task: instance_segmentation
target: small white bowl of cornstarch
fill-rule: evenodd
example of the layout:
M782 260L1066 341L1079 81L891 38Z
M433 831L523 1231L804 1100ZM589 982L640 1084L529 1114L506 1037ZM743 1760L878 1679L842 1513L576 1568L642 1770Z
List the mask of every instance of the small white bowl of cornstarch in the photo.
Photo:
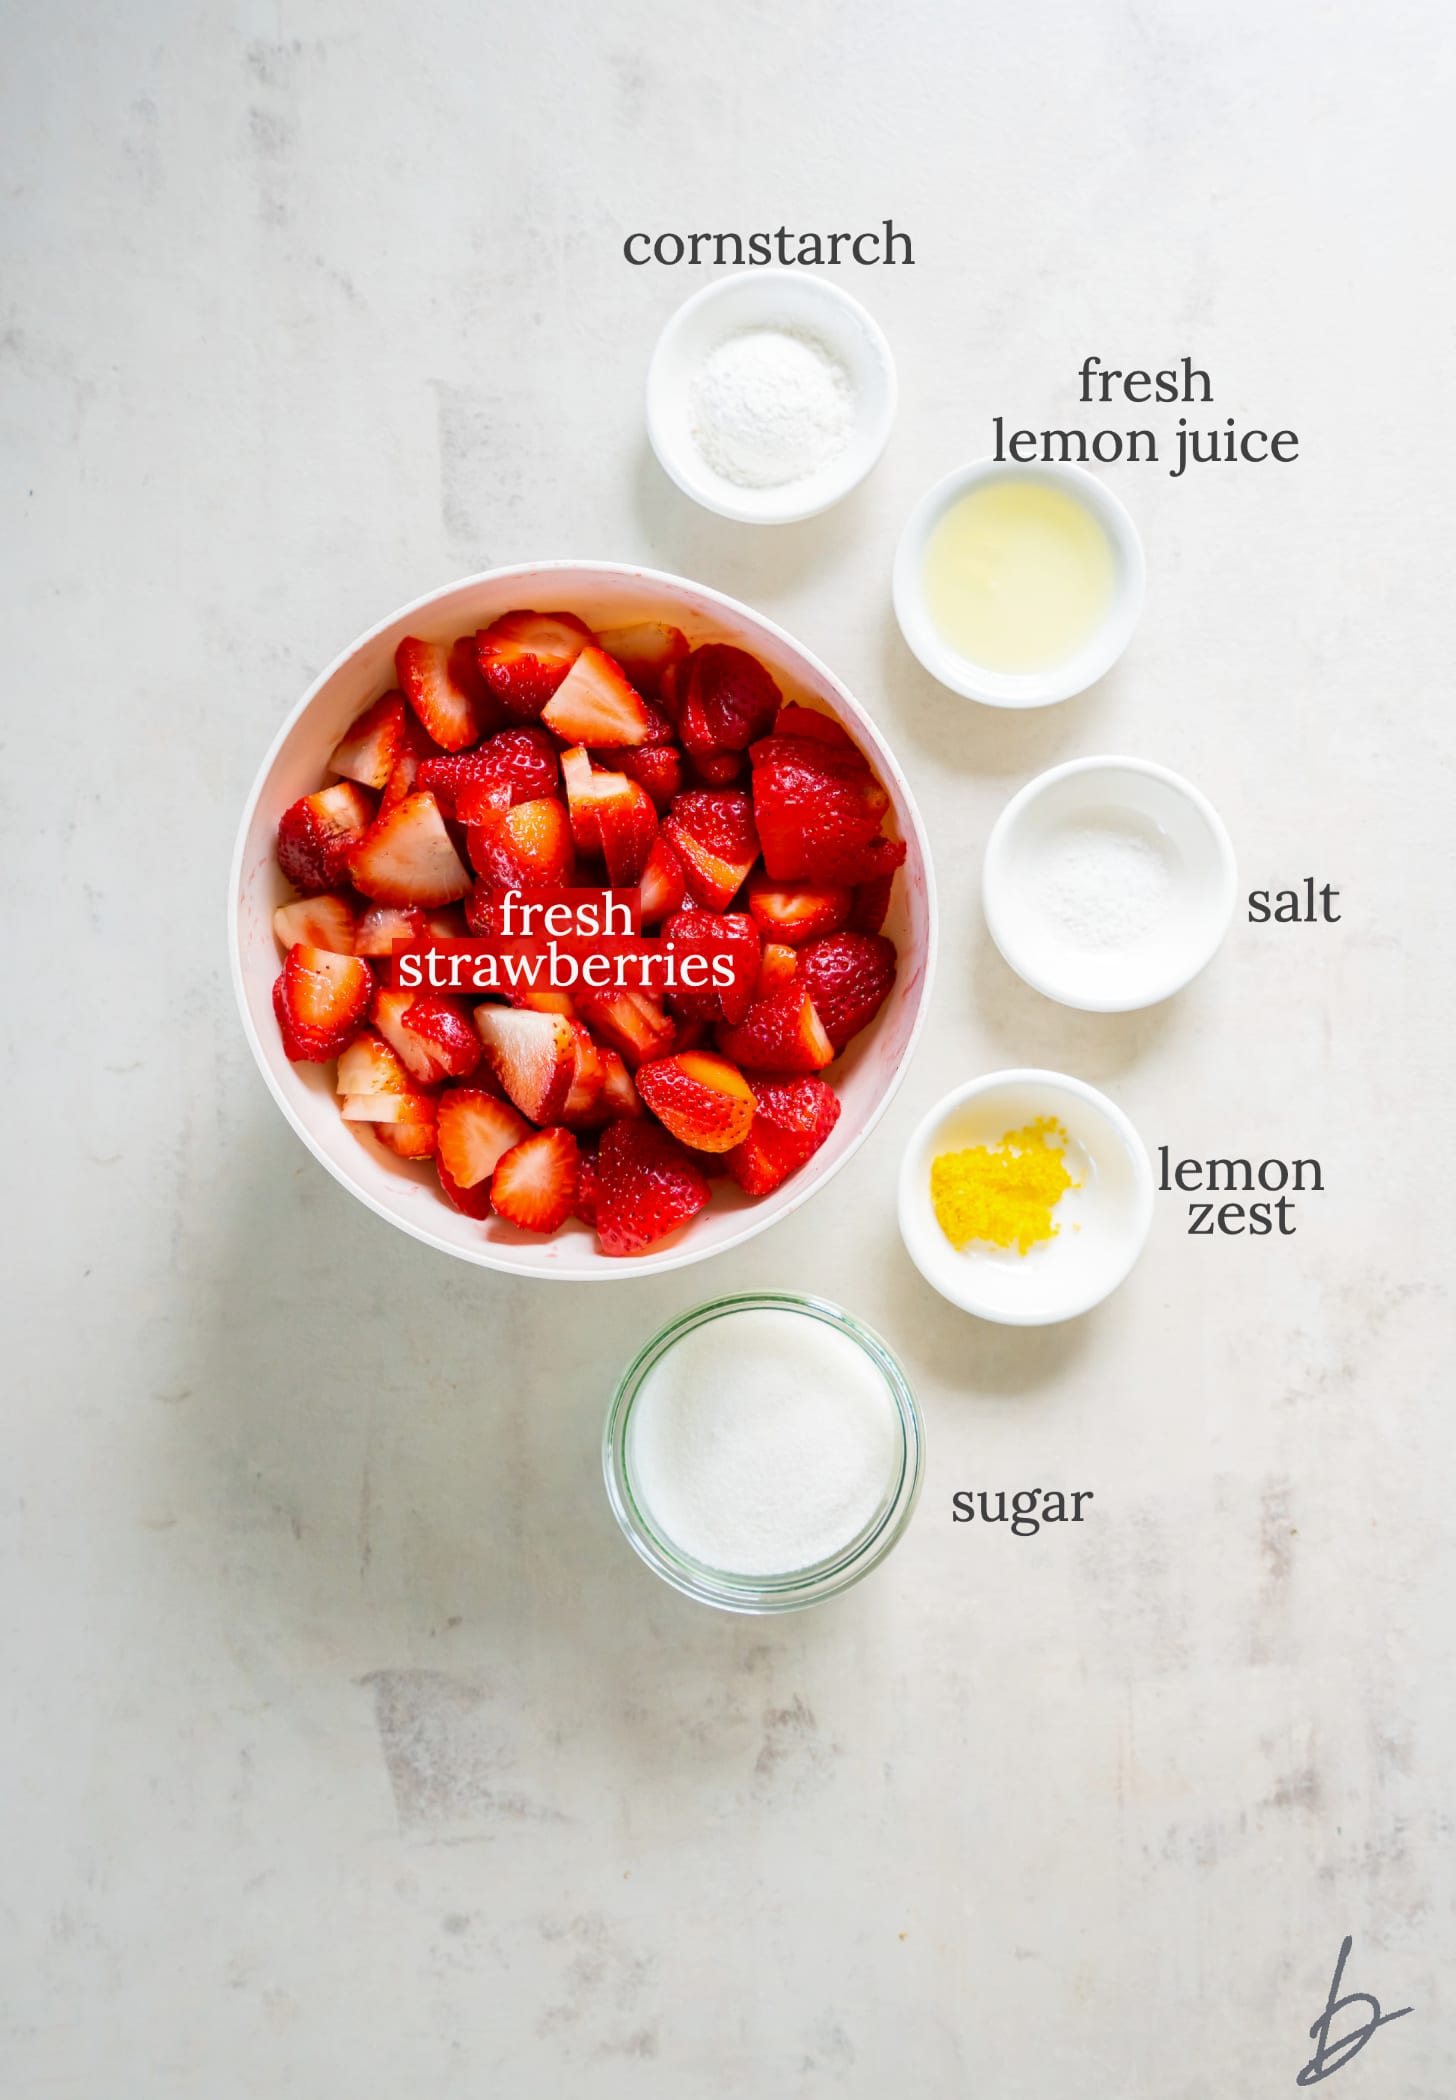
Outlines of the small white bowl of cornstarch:
M647 433L660 464L679 488L710 511L745 523L790 523L825 511L861 482L880 458L895 417L897 392L894 363L883 333L860 303L826 279L794 272L757 270L716 280L683 304L663 329L649 367L646 398Z

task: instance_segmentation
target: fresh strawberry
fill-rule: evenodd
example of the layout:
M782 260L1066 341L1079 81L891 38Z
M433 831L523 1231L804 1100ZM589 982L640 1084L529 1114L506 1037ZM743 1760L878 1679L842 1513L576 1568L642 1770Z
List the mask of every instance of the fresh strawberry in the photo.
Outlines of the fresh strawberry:
M507 1003L513 1007L536 1011L562 1014L569 1019L576 1019L576 1004L570 991L514 984L506 988L504 994Z
M772 732L775 737L789 735L802 737L847 749L859 756L857 748L843 726L832 717L794 702L786 702L780 709L774 722Z
M727 1152L740 1143L749 1131L754 1115L754 1095L739 1069L723 1057L700 1051L691 1051L642 1065L637 1072L637 1087L643 1101L673 1135L693 1149L709 1152Z
M341 1095L395 1094L410 1095L417 1091L402 1061L389 1044L377 1033L365 1027L340 1053L336 1081L336 1091Z
M789 1079L754 1077L750 1082L756 1109L748 1134L727 1159L728 1170L748 1194L759 1196L769 1194L815 1154L834 1128L840 1113L840 1101L828 1083L814 1076Z
M799 978L808 990L826 1032L836 1051L842 1050L852 1037L871 1021L887 997L896 977L897 954L893 943L883 937L844 931L818 939L800 949Z
M442 755L439 747L427 733L412 711L406 717L404 741L380 799L376 821L382 818L414 791L419 768L427 759Z
M568 1018L575 1042L574 1062L570 1089L560 1112L561 1122L573 1129L587 1125L596 1110L606 1077L605 1053L581 1022Z
M360 918L355 938L354 953L371 957L391 957L396 938L424 944L432 937L429 917L422 909L370 903Z
M344 1094L340 1101L341 1114L346 1123L395 1124L415 1126L428 1121L434 1110L433 1097L410 1093L377 1092L360 1094Z
M679 628L660 622L645 622L613 628L599 633L594 637L598 647L615 660L638 693L655 697L659 692L664 675L688 655L688 641Z
M633 1078L620 1054L613 1048L604 1045L599 1047L603 1065L603 1081L596 1112L606 1121L623 1117L639 1117L645 1112Z
M576 1047L572 1024L562 1015L481 1004L475 1011L475 1023L482 1039L487 1064L517 1108L539 1126L557 1121L570 1090L575 1071Z
M773 991L794 976L798 963L797 950L781 942L769 941L764 943L757 986L754 996L755 1002L766 998Z
M688 760L689 784L695 787L718 788L728 786L740 779L747 769L747 761L741 752L707 752Z
M535 721L566 675L583 646L591 641L590 630L573 614L519 610L508 613L476 635L477 661L482 678L513 721Z
M413 636L402 639L395 652L396 678L412 708L433 741L447 751L460 751L476 742L484 727L476 704L474 686L461 683L463 659L454 654L450 643L425 641Z
M683 786L684 774L681 753L670 743L634 748L625 748L608 753L597 754L602 765L625 774L645 788L659 813L665 811Z
M383 790L405 743L406 710L403 695L396 691L383 695L359 716L335 749L328 763L331 771L375 790Z
M273 988L273 1002L286 1056L293 1062L327 1062L345 1049L364 1021L372 989L372 978L367 962L301 943L291 948Z
M752 748L754 813L767 871L776 881L808 880L855 884L896 864L894 845L878 836L890 799L859 754L801 736L763 738ZM898 859L904 858L904 844L898 844Z
M604 772L596 777L594 808L610 885L615 888L630 888L638 886L658 832L658 818L652 799L641 785L622 774Z
M476 638L473 632L457 638L452 644L447 667L450 679L469 698L480 736L488 736L500 730L507 722L507 712L499 697L489 688L480 671Z
M472 863L481 877L495 889L570 886L574 871L574 850L567 810L558 800L549 797L517 804L508 810L487 812L486 821L468 828L467 843Z
M398 1156L407 1159L421 1159L434 1156L437 1149L437 1124L432 1116L431 1120L412 1123L375 1124L372 1132L386 1148Z
M409 795L378 821L352 851L349 866L353 883L366 897L381 903L429 909L462 898L472 887L471 875L459 857L434 797L425 791Z
M705 754L743 751L770 731L781 705L781 692L757 658L732 645L711 642L694 651L678 680L682 699L679 727L684 744L695 759Z
M760 935L751 917L743 913L724 914L695 908L677 911L663 922L662 939L704 954L710 969L707 983L693 987L682 981L666 996L674 1010L684 1016L712 1020L741 1021L755 1000L760 963ZM720 952L733 961L733 982L720 986L712 972L713 961ZM687 954L677 957L680 980ZM700 978L704 972L695 969L693 975Z
M304 895L316 895L335 888L348 876L351 851L375 820L375 800L355 783L344 781L299 799L284 812L278 827L277 856L280 869L289 882Z
M583 986L576 991L579 1008L594 1030L618 1050L629 1066L634 1068L644 1060L669 1054L674 1047L675 1025L656 998L644 991L628 987L617 991L592 991Z
M503 730L471 751L423 760L416 779L419 787L435 793L445 815L468 824L482 820L476 811L501 805L487 790L507 788L506 805L557 795L562 778L555 745L549 735L539 729L515 728Z
M582 1149L579 1154L576 1194L572 1212L574 1216L590 1226L595 1227L598 1180L596 1153Z
M614 661L593 644L584 648L541 713L542 722L569 743L610 747L644 744L649 738L650 719L643 701Z
M421 996L419 992L380 985L374 993L369 1015L374 1027L389 1045L417 1086L434 1085L451 1076L448 1066L432 1043L405 1025L405 1017Z
M437 1151L435 1162L436 1170L442 1192L451 1205L460 1213L477 1221L484 1221L493 1215L490 1203L490 1176L467 1188L455 1181Z
M346 897L338 892L329 892L317 896L295 900L277 907L273 915L273 930L284 952L299 944L327 949L338 954L364 953L356 945L358 931L354 909Z
M676 798L662 826L683 862L689 887L699 903L710 909L725 911L758 856L759 845L749 796L741 790L687 791Z
M681 859L673 845L660 832L653 843L640 879L640 917L644 927L657 923L681 905L685 894L686 878Z
M572 745L562 751L559 762L566 795L573 841L577 852L584 856L599 856L603 848L596 813L598 783L602 777L584 746Z
M868 934L877 934L882 930L892 897L894 873L893 868L857 886L852 893L853 899L848 925L853 930Z
M601 1248L607 1255L625 1257L640 1253L680 1227L707 1204L710 1194L706 1179L690 1153L652 1120L621 1120L610 1125L602 1137L597 1157L596 1227Z
M749 878L746 896L747 906L766 937L794 947L818 936L838 931L848 920L853 895L848 887L834 884L781 884L760 870Z
M572 1213L577 1193L579 1152L576 1139L568 1129L554 1127L535 1132L507 1152L497 1164L491 1182L491 1205L497 1214L524 1230L548 1234L557 1231Z
M482 1057L482 1046L469 1011L460 999L432 992L419 994L401 1016L404 1034L426 1045L437 1068L436 1077L462 1078L475 1070Z
M530 1134L530 1126L514 1107L482 1089L451 1087L438 1100L438 1152L441 1166L458 1189L469 1190L490 1177L501 1157Z
M797 976L752 1006L741 1024L718 1029L718 1048L726 1056L744 1068L780 1073L814 1072L831 1062L836 1051L802 982L802 967Z

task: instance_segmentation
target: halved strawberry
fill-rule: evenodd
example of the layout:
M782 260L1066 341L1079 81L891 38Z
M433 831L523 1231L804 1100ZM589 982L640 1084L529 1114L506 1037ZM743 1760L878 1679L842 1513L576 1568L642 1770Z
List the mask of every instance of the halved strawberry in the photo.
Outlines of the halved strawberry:
M675 1025L658 1000L647 992L632 988L601 992L580 985L576 994L579 1008L592 1027L620 1052L628 1065L634 1068L648 1058L667 1055L674 1048Z
M484 822L469 826L467 843L472 863L481 877L495 889L569 886L574 872L574 849L567 809L556 798L548 797L518 804L505 811L489 811Z
M606 1077L605 1051L596 1043L585 1024L568 1017L575 1044L574 1061L570 1089L560 1112L561 1121L570 1128L578 1128L589 1122L596 1109Z
M605 630L595 636L596 644L618 663L633 686L642 694L657 696L665 673L688 655L688 641L680 629L662 622L643 622Z
M412 711L406 717L404 741L380 799L376 822L414 791L419 768L427 759L441 755L440 748L428 734Z
M468 1190L489 1179L502 1155L531 1134L528 1122L508 1103L481 1089L452 1087L438 1098L438 1153L441 1166L457 1189Z
M432 1157L437 1151L437 1124L432 1116L431 1120L412 1123L377 1124L372 1126L374 1134L387 1149L402 1158L417 1159Z
M857 753L801 736L773 736L752 747L754 813L767 871L777 881L809 880L854 884L895 864L893 846L903 860L904 845L879 839L882 821L889 808L889 796Z
M794 978L752 1006L742 1022L718 1030L718 1046L724 1055L745 1068L780 1073L814 1072L830 1063L836 1051L801 980L802 970Z
M755 1002L764 998L795 975L798 963L797 950L781 942L769 941L764 943L757 986L754 995Z
M404 1033L427 1046L438 1077L462 1078L475 1070L482 1057L482 1046L469 1011L461 999L431 992L418 994L400 1018Z
M679 677L678 689L683 698L678 726L684 743L695 759L705 754L742 751L769 732L782 703L779 688L760 662L747 652L732 645L711 642L695 649Z
M825 1030L836 1051L842 1050L852 1037L872 1020L891 990L896 976L897 954L894 944L884 937L845 931L815 940L800 949L799 978L809 992Z
M705 1177L691 1155L658 1124L650 1120L618 1120L604 1132L597 1155L595 1211L598 1237L604 1253L624 1257L642 1252L684 1224L708 1203L710 1192Z
M658 922L682 905L686 887L686 878L681 859L673 845L659 832L653 843L639 882L641 921L644 927Z
M610 747L644 744L649 739L650 719L645 704L614 660L594 645L585 646L541 714L542 722L569 743Z
M853 892L845 885L801 882L793 884L779 883L761 870L750 877L746 894L747 907L766 936L795 947L813 938L839 930L848 920Z
M364 895L380 903L428 908L463 898L473 886L470 872L461 861L433 796L425 791L409 795L378 821L353 850L348 867L354 884Z
M882 930L892 897L895 870L893 868L862 883L854 889L852 906L848 924L852 930L875 935Z
M346 897L336 891L293 900L276 908L273 915L273 930L284 952L299 944L323 948L344 955L365 952L356 948L357 927L354 909Z
M490 1180L488 1176L467 1188L455 1181L437 1151L435 1162L436 1170L442 1192L451 1205L460 1213L477 1221L484 1221L493 1215L490 1203Z
M335 1089L341 1095L395 1094L408 1095L416 1092L410 1074L391 1046L373 1030L365 1028L340 1052Z
M508 613L476 635L477 661L482 678L513 721L534 721L562 682L575 658L591 639L591 632L574 614L519 610Z
M334 888L348 876L351 851L375 820L375 800L357 783L344 781L299 799L284 812L278 827L277 856L280 869L288 881L304 895L315 895Z
M481 1004L475 1011L475 1022L484 1046L486 1062L516 1107L539 1126L556 1122L569 1093L575 1069L575 1039L571 1023L563 1015Z
M755 1113L747 1136L727 1158L728 1170L749 1195L769 1194L817 1152L835 1126L840 1113L840 1101L828 1083L814 1076L789 1079L755 1077L749 1081L755 1102Z
M343 1119L352 1123L417 1125L428 1121L434 1106L432 1097L410 1093L376 1092L360 1094L347 1094L341 1097L340 1108Z
M615 888L637 887L658 833L658 816L651 798L641 784L619 773L604 772L597 775L593 805L610 885Z
M681 1015L709 1020L741 1021L754 1002L760 964L760 935L751 917L744 913L725 914L691 907L674 913L662 923L662 941L687 945L706 956L709 967L708 982L694 987L682 981L667 995L669 1004ZM717 954L727 955L733 966L733 981L722 986L711 968ZM677 957L680 980L687 955ZM700 978L704 972L695 969L693 975Z
M459 751L476 742L483 729L472 686L462 682L465 668L463 658L453 655L451 643L425 641L409 635L400 642L395 653L396 676L408 701L431 738L446 751Z
M721 911L728 906L758 856L759 843L748 793L730 789L718 791L687 791L676 798L662 826L683 862L689 886L695 899L705 907Z
M404 745L406 716L404 696L395 690L382 696L358 717L333 752L329 762L330 770L374 790L383 790Z
M291 948L273 988L273 1002L286 1056L293 1062L326 1062L339 1055L362 1025L368 1007L373 982L367 962L301 943Z
M592 754L595 761L605 768L624 773L644 787L659 812L664 811L684 785L683 756L673 744L660 744Z
M371 957L391 957L396 938L425 943L431 938L430 920L423 909L381 904L369 904L359 920L355 938L354 953Z
M451 1076L448 1066L434 1045L405 1025L405 1016L420 998L419 992L380 985L374 992L370 1014L371 1021L409 1073L411 1080L418 1085L435 1085Z
M435 793L445 815L466 823L480 822L479 810L501 806L488 791L503 787L508 790L505 806L558 794L561 777L555 744L547 733L537 728L506 728L471 751L423 760L416 779L419 787Z
M780 709L773 725L773 736L795 735L848 749L859 756L858 751L847 731L833 717L795 702L786 702Z
M532 1134L507 1152L497 1164L491 1182L491 1207L509 1222L525 1230L548 1234L557 1231L572 1213L577 1194L579 1152L576 1139L569 1130L555 1126Z
M596 817L597 782L602 777L584 746L574 745L563 750L560 756L560 767L566 795L573 840L577 852L585 856L601 855L602 843Z
M603 1082L597 1105L597 1111L605 1121L623 1117L640 1117L645 1112L633 1078L620 1054L610 1046L602 1045L599 1050L603 1063Z
M647 1106L676 1138L694 1149L713 1153L729 1151L746 1137L754 1117L754 1097L740 1070L725 1058L708 1052L691 1051L641 1065L637 1074L637 1089Z

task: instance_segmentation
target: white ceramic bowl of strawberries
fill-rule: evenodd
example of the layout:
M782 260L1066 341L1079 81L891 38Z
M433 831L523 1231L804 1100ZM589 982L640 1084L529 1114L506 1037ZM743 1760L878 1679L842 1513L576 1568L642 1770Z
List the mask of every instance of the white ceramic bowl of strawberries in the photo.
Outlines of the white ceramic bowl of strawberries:
M817 1192L868 1136L900 1080L922 1023L935 950L935 903L925 834L905 779L872 723L834 674L769 620L702 585L621 564L546 563L479 574L406 606L352 644L300 699L263 763L242 820L231 881L231 959L245 1032L274 1100L316 1158L378 1215L438 1250L492 1269L575 1282L644 1275L709 1258L759 1233ZM389 991L390 940L487 931L506 888L641 886L644 927L726 944L740 956L730 1014L639 994L526 1002ZM744 973L744 944L758 938L758 968Z

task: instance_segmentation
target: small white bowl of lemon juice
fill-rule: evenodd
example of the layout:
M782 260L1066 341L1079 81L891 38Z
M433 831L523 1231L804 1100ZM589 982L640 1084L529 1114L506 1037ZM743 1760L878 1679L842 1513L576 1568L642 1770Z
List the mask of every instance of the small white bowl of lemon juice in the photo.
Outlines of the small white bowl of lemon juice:
M986 460L957 469L934 486L915 508L902 533L894 567L894 610L908 646L931 675L961 696L1008 709L1048 705L1081 692L1105 674L1122 654L1136 626L1144 595L1145 567L1140 538L1126 509L1096 477L1073 465Z

